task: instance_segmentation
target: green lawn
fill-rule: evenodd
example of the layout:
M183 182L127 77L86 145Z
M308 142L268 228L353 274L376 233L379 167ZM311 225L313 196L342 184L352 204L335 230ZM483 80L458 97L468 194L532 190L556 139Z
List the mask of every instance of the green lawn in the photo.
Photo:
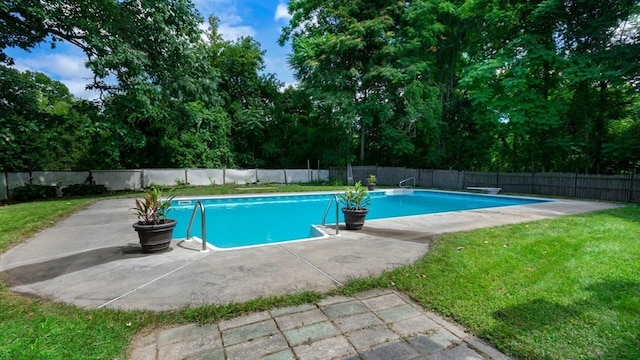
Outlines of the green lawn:
M509 355L525 359L636 359L640 358L640 206L634 205L624 208L531 223L439 236L427 254L413 266L406 266L378 277L353 281L340 291L346 294L374 287L394 287L407 293L423 305L459 322ZM123 359L133 335L146 328L197 321L210 322L247 312L268 309L273 306L317 301L323 295L311 292L292 296L257 299L248 303L188 308L172 312L93 310L13 294L4 285L0 285L0 359ZM96 199L50 201L0 207L0 247L2 251L65 216L81 208ZM177 189L177 195L213 193L212 188L191 189ZM299 186L295 188L279 188L280 191L303 191L317 188ZM234 192L225 187L221 192ZM343 189L334 187L321 190Z
M530 223L439 236L427 254L414 265L401 268L377 278L358 281L348 285L357 290L363 287L380 286L396 286L423 305L457 321L507 354L525 359L640 359L640 207L636 206Z

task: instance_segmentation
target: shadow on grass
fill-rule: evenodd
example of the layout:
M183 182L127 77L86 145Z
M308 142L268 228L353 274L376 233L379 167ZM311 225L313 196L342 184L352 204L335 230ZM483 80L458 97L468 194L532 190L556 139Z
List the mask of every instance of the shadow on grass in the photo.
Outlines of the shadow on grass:
M500 324L489 332L503 338L500 342L505 342L522 357L540 359L566 357L593 359L640 359L640 283L630 281L606 280L589 285L584 289L590 292L591 296L583 300L566 305L556 303L543 299L534 299L525 303L497 310L492 315ZM557 338L553 341L547 342L549 338Z
M0 278L4 279L9 286L15 286L35 283L53 279L60 276L115 261L131 258L145 257L151 255L143 253L141 246L129 245L127 246L118 246L95 249L71 255L16 267L0 272ZM167 252L173 250L170 248Z

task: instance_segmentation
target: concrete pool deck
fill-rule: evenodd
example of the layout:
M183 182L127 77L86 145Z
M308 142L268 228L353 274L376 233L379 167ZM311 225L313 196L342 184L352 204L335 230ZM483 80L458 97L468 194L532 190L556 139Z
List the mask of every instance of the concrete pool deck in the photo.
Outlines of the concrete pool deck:
M208 304L222 304L310 290L322 292L333 289L351 279L377 274L415 261L427 252L431 240L437 234L525 222L612 208L621 206L613 203L564 200L535 204L367 221L362 231L341 231L339 236L334 236L335 228L328 226L323 229L331 235L324 239L225 251L199 252L201 242L174 241L171 250L160 254L146 255L141 252L136 234L131 227L134 219L130 211L132 199L114 199L100 201L46 229L0 256L0 277L5 280L13 291L91 308L166 310ZM251 314L237 320L202 326L189 325L173 329L158 330L137 341L129 357L136 359L175 359L206 355L213 358L262 358L323 359L330 355L335 358L423 358L425 351L436 351L438 358L500 359L505 356L433 313L424 311L401 294L389 291L358 294L354 298L332 297L318 304ZM310 335L296 344L291 341L305 328ZM279 321L302 321L297 327L286 329ZM366 318L373 322L350 330L350 324L356 324ZM215 236L215 230L208 229L209 236ZM230 333L237 337L224 340ZM406 337L410 330L415 337ZM406 310L413 314L407 319Z

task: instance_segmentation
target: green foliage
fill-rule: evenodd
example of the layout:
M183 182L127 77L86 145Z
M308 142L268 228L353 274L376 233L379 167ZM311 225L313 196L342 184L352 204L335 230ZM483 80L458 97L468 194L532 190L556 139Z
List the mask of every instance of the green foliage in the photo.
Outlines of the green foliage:
M362 185L361 181L359 181L354 184L353 188L347 188L343 193L339 193L338 196L340 200L343 204L346 209L362 210L366 208L370 204L371 200L369 193L367 191L367 187Z
M10 190L9 197L10 201L15 202L25 202L37 200L51 199L56 197L56 186L40 185L25 185L14 188Z
M87 65L96 76L92 87L108 92L119 93L149 83L159 87L174 99L212 95L210 79L199 75L207 72L206 64L198 53L200 40L199 26L201 19L192 2L185 0L163 1L139 1L93 0L81 3L69 0L55 1L29 1L8 1L0 16L0 60L8 63L12 61L4 51L7 47L19 47L28 51L42 43L49 43L53 48L59 40L70 43L81 49L87 55ZM117 84L107 83L106 78L116 78Z
M79 47L87 56L87 64L96 75L92 87L101 91L100 102L75 100L63 85L42 75L0 66L0 170L114 169L148 167L304 167L307 160L320 161L323 167L354 163L412 167L498 171L579 171L587 173L632 173L639 165L637 126L640 76L640 7L634 1L439 1L435 0L338 2L331 0L291 0L288 4L292 18L282 32L280 43L292 42L290 63L300 83L285 90L273 74L264 74L264 49L251 37L226 42L218 32L217 18L211 16L207 42L199 31L202 20L190 1L33 1L5 1L0 7L0 63L12 63L5 50L14 46L27 50L64 41Z
M291 40L293 51L290 61L303 88L316 103L318 117L331 125L329 135L342 161L349 161L350 154L359 149L359 160L365 162L365 157L392 164L408 158L416 150L412 140L415 135L416 124L431 114L424 114L418 104L428 102L435 99L424 97L412 97L409 102L404 96L405 89L423 81L429 81L429 61L418 55L418 49L431 42L439 30L437 26L420 28L420 33L409 25L412 17L418 17L413 11L413 6L409 7L402 3L392 1L339 3L330 1L291 1L288 7L293 16L288 26L284 28L280 43ZM420 21L427 24L434 17L425 11Z
M72 184L62 189L63 196L77 196L100 195L109 193L108 189L105 185L99 184Z
M604 1L568 2L549 1L540 4L528 2L502 3L468 2L462 9L463 20L477 27L469 42L469 64L465 67L461 85L469 94L477 119L494 124L494 168L510 171L574 171L580 167L586 172L616 172L605 165L603 151L607 138L607 122L621 119L622 109L635 102L638 94L620 90L635 85L640 74L636 61L630 60L628 56L638 57L638 6L632 2ZM620 66L625 61L632 61L636 66Z
M208 60L211 66L219 70L221 75L218 89L229 124L225 135L229 142L228 146L232 149L234 163L242 167L265 167L266 159L276 157L280 151L275 147L283 145L275 139L265 136L271 126L275 126L273 119L275 115L273 107L279 96L278 89L281 85L272 74L260 74L264 69L264 51L260 49L259 43L250 37L243 37L235 41L224 41L217 32L217 19L213 17L209 19L211 27L210 40L207 50ZM273 137L280 136L276 132L272 132Z
M135 200L135 206L133 209L140 223L147 225L159 224L164 223L167 218L167 214L170 210L171 202L174 196L163 198L162 190L156 185L152 185L145 193L144 198Z

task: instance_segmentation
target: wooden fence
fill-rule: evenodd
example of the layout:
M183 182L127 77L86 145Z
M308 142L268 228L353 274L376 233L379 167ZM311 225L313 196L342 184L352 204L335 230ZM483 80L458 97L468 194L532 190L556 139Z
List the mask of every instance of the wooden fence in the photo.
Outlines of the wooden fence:
M465 190L467 186L490 187L501 187L503 193L510 193L591 199L610 201L640 202L640 177L636 173L628 175L597 175L570 173L498 173L446 170L415 169L399 167L353 166L353 181L364 181L371 174L376 175L380 185L397 186L400 181L413 177L418 187L452 190ZM330 168L329 173L330 178L347 181L346 168Z

